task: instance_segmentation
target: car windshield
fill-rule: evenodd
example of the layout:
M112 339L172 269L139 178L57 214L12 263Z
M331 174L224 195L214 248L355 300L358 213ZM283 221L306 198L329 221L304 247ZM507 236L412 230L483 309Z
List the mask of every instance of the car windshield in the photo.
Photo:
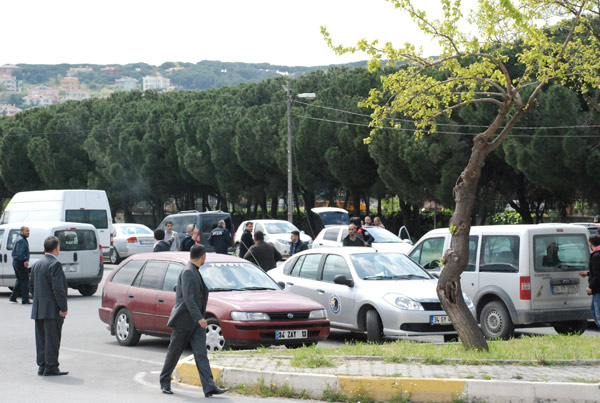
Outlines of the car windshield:
M585 235L581 234L553 234L551 235L540 235L534 236L535 260L535 272L542 272L573 271L578 271L587 269L589 256L589 246Z
M280 290L279 286L261 269L250 263L239 263L211 263L203 265L201 269L202 277L208 288L212 291L256 290Z
M373 237L375 243L399 243L403 241L394 234L387 230L383 228L373 227L367 227L366 229Z
M409 280L416 279L431 279L432 277L423 269L405 255L398 253L357 253L350 256L359 277L365 280L401 280L405 279Z
M153 235L153 231L148 228L144 226L132 225L130 225L125 226L120 226L116 227L116 228L120 235L130 236L131 235Z
M298 228L294 225L286 221L281 221L283 222L278 222L264 223L265 228L267 233L272 234L290 233L293 231L298 231Z

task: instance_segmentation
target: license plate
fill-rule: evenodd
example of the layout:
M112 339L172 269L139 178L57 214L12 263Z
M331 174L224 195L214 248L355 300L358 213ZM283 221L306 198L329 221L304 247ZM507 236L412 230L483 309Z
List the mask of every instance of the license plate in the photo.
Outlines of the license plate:
M140 245L150 245L154 243L154 241L140 241Z
M63 272L77 272L78 270L78 264L63 264Z
M578 286L576 285L553 285L552 288L552 294L577 294L578 292Z
M280 330L275 332L275 340L290 339L303 339L307 338L308 333L307 330Z
M451 324L451 322L448 316L446 315L431 315L430 318L430 324L433 325L444 325Z

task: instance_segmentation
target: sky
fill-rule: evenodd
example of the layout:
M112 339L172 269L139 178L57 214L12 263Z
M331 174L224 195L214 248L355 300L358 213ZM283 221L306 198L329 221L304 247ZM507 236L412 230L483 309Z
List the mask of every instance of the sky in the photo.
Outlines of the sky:
M266 63L291 66L311 66L336 64L369 59L363 54L337 56L326 44L320 32L320 26L326 25L335 42L346 45L352 45L362 38L375 39L400 45L408 41L422 46L426 56L439 54L439 48L427 38L418 36L416 27L408 17L383 0L136 0L19 0L3 2L0 29L0 64L123 64L141 62L157 65L170 61L196 63L203 60L217 60L227 62ZM431 9L437 1L416 1ZM476 0L463 0L467 7Z

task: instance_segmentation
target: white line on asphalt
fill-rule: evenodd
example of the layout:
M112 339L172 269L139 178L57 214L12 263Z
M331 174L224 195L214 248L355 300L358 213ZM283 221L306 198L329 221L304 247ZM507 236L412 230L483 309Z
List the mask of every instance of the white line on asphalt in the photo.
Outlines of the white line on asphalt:
M83 353L97 355L107 357L123 359L140 362L143 362L151 364L163 366L163 362L159 362L153 361L132 357L113 354L110 354L92 351L80 349L64 347L61 347L62 350L66 350Z
M183 384L178 383L172 383L172 387L175 384L178 386L173 388L176 394L189 397L195 397L202 396L203 394L201 387ZM151 383L145 380L147 372L138 372L134 377L134 381L143 386L159 389L158 383Z

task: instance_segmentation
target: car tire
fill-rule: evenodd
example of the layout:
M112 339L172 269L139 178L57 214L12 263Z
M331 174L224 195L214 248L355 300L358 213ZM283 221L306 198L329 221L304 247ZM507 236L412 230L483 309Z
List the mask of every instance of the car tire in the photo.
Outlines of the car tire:
M217 319L213 317L207 319L208 324L206 328L206 343L208 351L220 351L225 349L229 349L229 344L224 338L222 329Z
M375 343L381 342L383 338L382 326L380 318L376 310L370 310L366 312L366 315L367 341Z
M91 296L95 294L98 289L98 285L85 285L78 287L78 291L79 291L81 295L86 296Z
M111 264L116 264L120 263L121 259L116 249L117 248L112 248L110 252L109 260Z
M481 312L480 319L480 323L483 333L487 339L505 339L511 337L514 331L514 325L506 307L501 301L491 301L484 306Z
M576 320L574 321L556 322L552 325L557 333L565 335L582 334L584 333L586 329L588 324L587 320Z
M136 329L131 316L130 312L126 309L120 309L115 317L114 324L114 328L117 341L122 345L127 346L132 346L136 345L139 341L141 335Z

